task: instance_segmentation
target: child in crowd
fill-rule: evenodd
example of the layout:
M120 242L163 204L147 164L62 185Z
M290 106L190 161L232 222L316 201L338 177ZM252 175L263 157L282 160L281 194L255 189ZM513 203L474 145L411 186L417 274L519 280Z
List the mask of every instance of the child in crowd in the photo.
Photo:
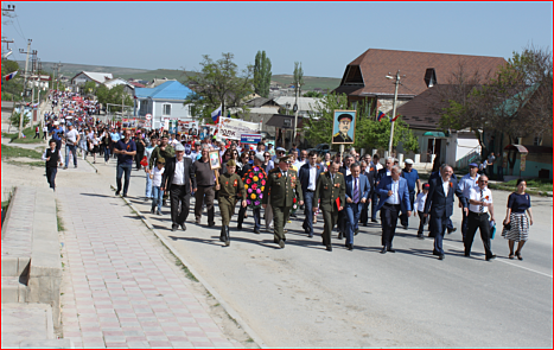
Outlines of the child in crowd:
M155 211L157 206L157 215L162 215L161 210L164 192L160 189L162 180L162 177L164 173L165 159L163 158L158 158L156 166L152 170L151 174L147 175L152 179L153 199L151 211L152 215Z
M46 161L46 174L47 180L51 188L55 191L55 181L57 170L58 165L63 166L63 158L61 152L59 148L57 148L57 144L56 140L52 139L48 142L50 147L46 149L42 156L42 160Z
M424 239L423 232L427 219L423 214L426 200L430 185L427 183L422 186L422 191L418 194L414 204L414 214L419 215L420 219L420 223L417 235L418 239Z

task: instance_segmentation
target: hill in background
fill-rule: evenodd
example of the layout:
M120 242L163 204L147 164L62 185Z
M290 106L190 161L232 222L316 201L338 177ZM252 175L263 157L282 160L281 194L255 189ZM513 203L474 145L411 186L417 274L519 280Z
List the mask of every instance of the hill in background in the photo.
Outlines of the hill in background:
M164 69L149 70L132 68L105 66L65 63L61 63L64 65L60 68L60 74L65 76L71 78L81 71L100 72L112 73L114 77L120 77L126 79L130 79L151 81L155 78L160 78L175 79L181 82L185 82L185 75L182 70ZM331 90L337 87L340 83L341 78L303 76L304 84L301 90L327 89ZM293 77L292 75L281 74L272 76L272 82L278 83L282 87L286 87L292 85ZM56 63L50 62L43 62L43 70L47 72L52 72ZM18 61L20 67L24 68L26 62L22 61Z

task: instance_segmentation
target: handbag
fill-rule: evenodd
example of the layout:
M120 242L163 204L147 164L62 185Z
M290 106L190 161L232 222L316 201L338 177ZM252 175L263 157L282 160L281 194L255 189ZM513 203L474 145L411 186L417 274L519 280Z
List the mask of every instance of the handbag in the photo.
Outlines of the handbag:
M490 234L491 240L494 239L496 231L496 223L494 221L490 221Z
M501 235L503 236L503 237L507 235L511 229L511 223L510 223L503 225L503 230Z

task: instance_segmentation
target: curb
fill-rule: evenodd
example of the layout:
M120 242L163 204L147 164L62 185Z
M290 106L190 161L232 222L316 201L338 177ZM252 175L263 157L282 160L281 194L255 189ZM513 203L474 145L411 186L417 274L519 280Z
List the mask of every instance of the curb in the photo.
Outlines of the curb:
M168 249L180 260L182 264L188 268L189 270L196 278L220 304L228 314L229 316L233 318L258 346L265 349L268 347L258 335L248 325L240 316L218 293L182 256L171 244L166 238L157 231L146 217L125 197L121 197L137 214L143 222L157 237L164 245ZM109 185L113 191L116 189L113 185Z

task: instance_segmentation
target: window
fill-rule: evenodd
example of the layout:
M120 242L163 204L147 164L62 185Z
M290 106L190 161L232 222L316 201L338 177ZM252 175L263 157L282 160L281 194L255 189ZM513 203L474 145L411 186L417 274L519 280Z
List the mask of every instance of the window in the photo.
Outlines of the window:
M162 107L162 115L167 115L167 116L171 115L171 104L163 104Z
M542 144L542 137L538 136L534 137L533 145L537 146L541 146Z
M426 71L424 78L426 84L429 88L432 87L433 87L433 85L437 83L436 73L434 68L428 68Z

